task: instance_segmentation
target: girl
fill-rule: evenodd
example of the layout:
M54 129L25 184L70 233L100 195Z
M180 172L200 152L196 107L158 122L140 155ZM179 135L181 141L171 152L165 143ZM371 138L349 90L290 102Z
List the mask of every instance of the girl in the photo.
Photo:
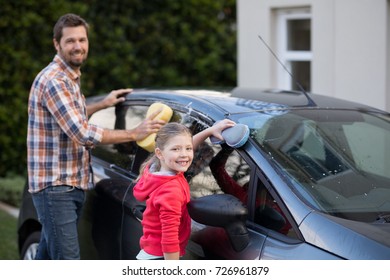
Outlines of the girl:
M208 137L212 135L222 140L221 131L236 124L233 121L225 120L197 134L193 138L189 129L184 125L177 123L169 123L163 126L156 135L155 154L143 165L138 181L133 190L135 198L141 201L146 201L146 209L143 215L142 226L143 224L143 235L140 240L140 244L141 250L137 256L137 259L156 259L177 260L185 254L185 248L190 237L191 225L191 220L187 210L187 204L190 200L190 192L189 185L184 176L184 172L190 167L194 155L193 150Z

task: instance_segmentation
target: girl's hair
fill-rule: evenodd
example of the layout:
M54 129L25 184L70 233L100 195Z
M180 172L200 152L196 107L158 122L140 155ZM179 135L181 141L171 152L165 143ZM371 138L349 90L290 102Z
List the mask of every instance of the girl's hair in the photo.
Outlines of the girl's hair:
M53 29L53 37L59 44L62 37L63 33L62 34L64 28L67 27L73 27L84 26L88 34L89 25L88 24L85 20L78 15L70 13L64 15L59 18Z
M155 142L155 148L159 148L160 150L164 149L166 144L171 138L176 136L185 134L191 137L193 136L189 128L182 124L174 122L166 124L160 128L160 130L156 133ZM146 166L153 166L153 171L159 171L161 167L160 162L154 152L142 165L140 169L140 174L136 180L138 181L144 170Z

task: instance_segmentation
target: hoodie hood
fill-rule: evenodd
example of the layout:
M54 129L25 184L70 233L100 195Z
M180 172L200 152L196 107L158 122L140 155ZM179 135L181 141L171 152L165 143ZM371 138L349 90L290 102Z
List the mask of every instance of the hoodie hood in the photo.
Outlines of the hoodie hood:
M144 171L140 179L134 187L133 192L135 198L140 201L144 201L148 199L155 190L160 188L160 187L173 180L177 180L177 177L183 177L183 173L179 173L175 175L159 175L151 173L150 174L149 166L147 166Z

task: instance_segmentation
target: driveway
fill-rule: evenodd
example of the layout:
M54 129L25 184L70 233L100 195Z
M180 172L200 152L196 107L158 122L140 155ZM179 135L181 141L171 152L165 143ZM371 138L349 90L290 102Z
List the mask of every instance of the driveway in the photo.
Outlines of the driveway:
M14 217L17 218L19 214L19 209L15 207L10 206L7 204L0 201L0 210L2 210L8 213Z

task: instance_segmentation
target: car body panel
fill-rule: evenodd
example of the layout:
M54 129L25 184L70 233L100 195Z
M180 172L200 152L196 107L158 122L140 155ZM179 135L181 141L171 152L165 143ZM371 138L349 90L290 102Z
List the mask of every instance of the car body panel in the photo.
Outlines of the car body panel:
M316 212L312 212L304 221L300 226L301 230L305 235L306 242L314 244L327 250L333 252L343 258L348 259L358 259L362 260L369 259L371 255L376 255L378 259L390 259L390 241L388 237L390 230L390 224L370 224L338 218ZM349 247L349 251L344 249Z
M302 193L273 153L261 146L252 136L245 145L236 150L251 168L249 190L254 196L257 183L262 183L283 212L294 233L285 235L254 223L255 199L253 195L244 205L249 211L245 222L240 221L240 227L246 229L245 248L239 249L232 245L232 235L223 227L200 223L193 219L191 239L188 244L185 259L390 259L390 235L388 219L386 214L376 223L359 222L336 217L319 211L313 204L309 197ZM318 95L283 91L251 89L235 89L221 92L200 90L156 90L140 89L126 96L126 101L114 108L138 106L146 107L155 102L163 102L186 118L192 118L198 127L209 127L217 120L228 118L248 125L261 128L266 125L269 119L297 110L323 110L325 119L331 113L335 119L343 115L343 111L354 110L382 114L388 118L389 114L380 110L356 103ZM140 165L147 155L139 150L130 161L131 166L124 168L115 163L114 153L103 156L96 148L92 160L92 164L94 172L95 188L88 192L82 218L80 222L80 243L82 259L134 259L139 250L139 239L142 234L141 219L145 204L137 201L132 195L133 181L137 177ZM19 243L21 247L32 229L28 226L35 222L34 231L39 230L31 201L26 193L19 221ZM103 96L87 98L87 103L101 100ZM216 199L226 199L216 194ZM229 211L235 212L235 208L228 208ZM193 214L201 210L194 208Z

